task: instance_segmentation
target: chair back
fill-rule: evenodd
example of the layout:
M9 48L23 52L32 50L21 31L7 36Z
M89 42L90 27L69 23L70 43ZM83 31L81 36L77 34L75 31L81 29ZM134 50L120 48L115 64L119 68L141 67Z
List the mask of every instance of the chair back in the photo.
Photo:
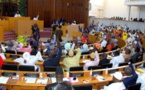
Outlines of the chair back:
M24 65L20 65L19 68L20 71L35 71L35 67L34 66Z
M83 67L82 66L79 66L75 67L70 67L70 71L83 71Z
M3 70L16 70L17 72L17 64L3 64L2 67Z
M124 63L119 63L119 66L124 66L129 64L126 62Z
M136 83L136 84L128 86L128 88L126 89L131 90L140 90L141 84L142 83Z
M101 69L103 68L100 66L91 66L87 68L89 69L87 70L92 70L90 69L94 70Z
M85 85L77 85L73 86L74 90L92 90L92 85L91 84L87 84Z
M101 65L103 69L104 68L112 68L112 63L106 63L108 64L103 64Z
M57 67L49 66L44 66L44 71L49 72L55 72Z

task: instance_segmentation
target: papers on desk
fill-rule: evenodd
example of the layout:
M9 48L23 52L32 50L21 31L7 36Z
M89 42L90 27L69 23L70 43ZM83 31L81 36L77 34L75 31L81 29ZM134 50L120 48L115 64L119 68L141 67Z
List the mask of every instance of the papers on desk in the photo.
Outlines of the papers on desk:
M105 81L105 78L103 76L97 75L96 78L100 81Z
M91 60L83 60L83 63L85 63Z
M69 81L69 79L67 78L63 78L63 81Z
M75 83L79 82L78 78L76 77L77 78L71 77L70 76L69 80L71 83Z
M2 77L4 76L0 77L0 83L2 84L6 84L9 79L9 77Z
M26 79L26 83L35 83L36 79L37 78L33 78L27 77Z
M140 68L136 70L142 73L144 73L145 71L145 69L143 69Z
M52 77L51 79L52 83L56 83L56 78Z
M44 79L38 79L36 83L41 84L47 84L48 80L48 78Z

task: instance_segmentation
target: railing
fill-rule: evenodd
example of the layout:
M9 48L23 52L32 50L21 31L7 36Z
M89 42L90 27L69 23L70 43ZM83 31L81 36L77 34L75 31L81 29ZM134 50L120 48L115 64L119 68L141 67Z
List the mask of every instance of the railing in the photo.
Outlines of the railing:
M125 0L125 4L128 5L145 5L145 0Z

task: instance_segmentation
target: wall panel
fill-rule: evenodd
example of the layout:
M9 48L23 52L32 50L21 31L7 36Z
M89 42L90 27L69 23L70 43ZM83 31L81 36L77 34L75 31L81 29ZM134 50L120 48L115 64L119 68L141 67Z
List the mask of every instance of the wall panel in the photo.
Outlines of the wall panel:
M40 17L39 18L40 20L44 20L44 23L45 27L51 26L50 25L52 20L56 19L60 19L62 17L69 21L74 21L75 19L78 23L81 22L85 23L87 26L88 20L88 6L89 0L27 0L28 12L28 16L32 17L31 18L35 17L39 14Z

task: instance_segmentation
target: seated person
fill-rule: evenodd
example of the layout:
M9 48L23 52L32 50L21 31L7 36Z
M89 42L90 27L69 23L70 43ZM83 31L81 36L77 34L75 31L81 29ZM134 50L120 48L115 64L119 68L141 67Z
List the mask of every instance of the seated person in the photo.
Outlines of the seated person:
M56 69L56 76L55 74L57 82L56 83L48 84L45 88L45 90L60 90L61 87L61 90L74 90L70 83L71 82L63 81L63 72L62 68L58 67Z
M6 50L1 42L0 43L0 53L5 53L6 51Z
M84 52L88 52L89 51L87 43L85 43L83 44L81 49L82 53Z
M130 66L124 69L124 73L125 77L122 81L124 84L126 88L130 85L132 85L136 83L138 76L136 73L136 71L134 69L133 65L131 63L128 65Z
M14 16L15 17L21 17L20 12L21 11L17 11Z
M122 37L123 35L123 40L125 40L125 42L128 36L128 34L124 31L123 30Z
M19 46L19 48L17 48L18 53L19 52L27 52L31 53L32 50L30 45L24 47L23 43L20 43Z
M131 50L130 49L126 49L124 54L122 54L125 60L125 62L130 62L131 58Z
M64 67L65 65L65 70L69 71L70 66L71 67L80 66L79 63L79 62L81 55L81 49L79 48L78 47L76 55L74 55L74 51L70 50L68 53L68 56L64 58L63 63Z
M134 63L138 62L138 58L140 54L140 48L136 47L138 48L135 48L135 52L131 58L132 61L130 62Z
M105 38L104 38L101 43L102 44L100 44L102 48L105 48L107 44L107 42Z
M0 69L1 69L3 64L3 60L1 56L0 57Z
M110 62L111 63L113 64L113 68L118 67L119 63L121 63L125 62L123 55L122 54L121 55L119 51L115 51L114 55L115 55Z
M31 53L29 54L33 55L36 55L38 51L38 47L36 46L35 45L32 49Z
M99 63L99 65L101 65L110 63L110 61L111 60L107 59L107 54L105 53L103 53L101 57L102 57L102 58Z
M22 36L18 36L17 41L19 43L23 43L24 47L25 46L27 45L27 41L26 38L25 38Z
M68 38L69 35L68 34L68 30L66 30L66 35L65 39L61 42L60 41L61 45L62 46L64 46L68 41L69 36Z
M37 71L38 68L39 70L40 72L40 68L34 64L38 61L38 60L43 61L43 59L40 52L37 53L36 56L31 56L30 53L26 52L23 54L23 57L15 59L14 61L19 63L21 65L27 65L34 66L36 71Z
M122 90L126 89L126 88L121 80L122 80L123 75L121 75L123 74L119 72L115 72L113 75L113 83L109 84L111 85L105 86L103 87L105 88L100 90Z
M14 51L13 47L13 43L12 40L9 40L7 44L7 48L5 48L9 51Z
M81 39L81 43L88 43L89 42L88 38L88 34L87 36L86 34L82 36Z
M70 50L74 50L75 44L74 42L71 42L67 41L69 42L65 44L64 47L65 48L64 53L67 54L67 51Z
M59 41L57 39L57 47L56 47L52 50L50 50L50 53L48 55L48 59L47 59L43 62L43 66L59 66L59 64L61 57L62 53L62 49Z
M84 70L88 70L88 67L91 66L98 66L100 59L99 60L99 55L97 51L94 52L96 53L91 53L90 56L91 61L86 62L84 66Z
M145 73L144 73L140 75L139 76L136 82L137 83L141 83L141 85L140 90L145 90Z
M112 51L112 50L114 47L114 43L111 39L109 42L109 43L106 48L108 51Z
M99 51L101 50L101 47L99 43L94 43L94 47Z

